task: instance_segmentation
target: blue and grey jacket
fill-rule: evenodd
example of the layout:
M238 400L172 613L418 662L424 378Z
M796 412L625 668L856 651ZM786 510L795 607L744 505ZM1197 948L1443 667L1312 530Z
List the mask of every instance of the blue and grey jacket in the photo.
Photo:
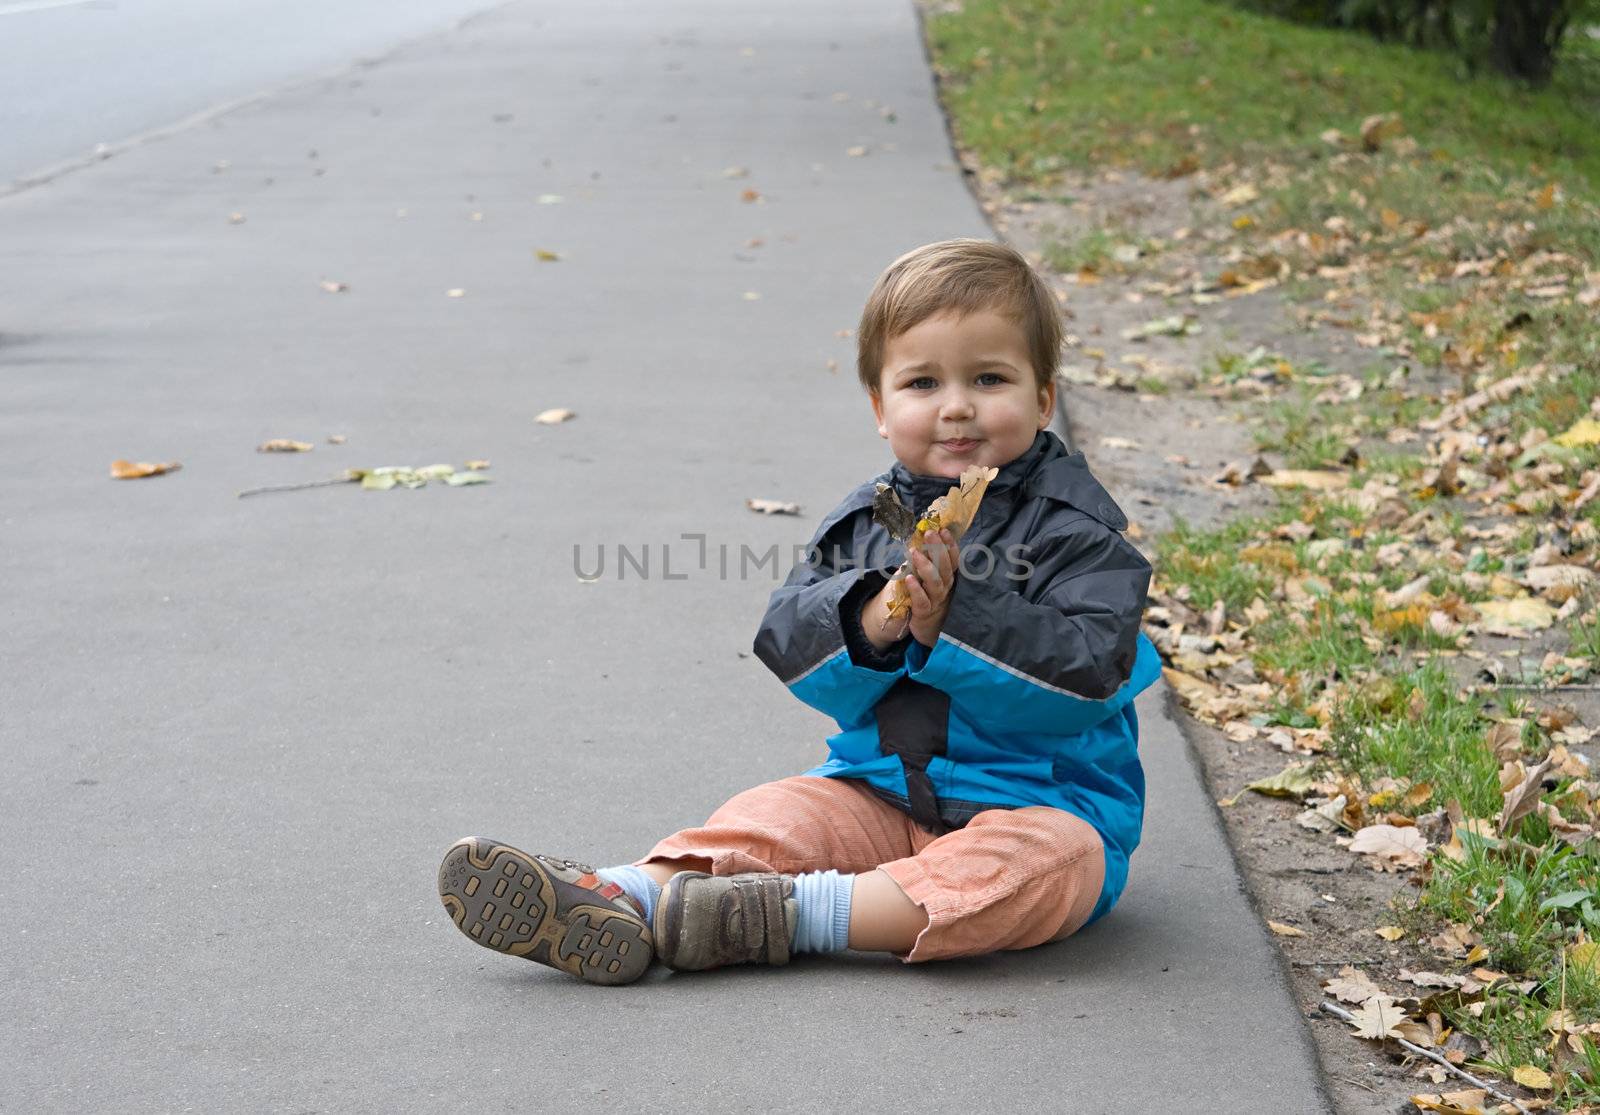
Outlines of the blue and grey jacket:
M1028 450L999 469L960 545L961 561L942 632L931 649L909 638L880 653L861 631L860 612L904 560L904 547L871 519L877 482L890 483L903 505L919 513L956 481L910 473L900 463L852 491L819 525L806 556L771 595L753 650L798 698L837 721L828 760L805 774L864 780L874 792L935 834L960 828L981 810L1043 804L1072 812L1094 825L1106 847L1106 878L1089 924L1108 912L1125 887L1129 858L1140 840L1145 792L1133 698L1161 675L1157 651L1140 629L1151 572L1149 563L1121 534L1128 520L1090 472L1081 453L1069 453L1057 435L1042 430Z

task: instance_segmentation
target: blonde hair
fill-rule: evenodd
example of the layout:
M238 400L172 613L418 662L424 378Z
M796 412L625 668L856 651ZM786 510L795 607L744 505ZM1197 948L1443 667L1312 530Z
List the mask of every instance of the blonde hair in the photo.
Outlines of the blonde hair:
M869 393L879 394L885 344L925 320L949 311L961 316L989 309L1019 325L1026 337L1037 385L1041 390L1053 381L1059 361L1063 332L1058 304L1046 284L1022 256L1009 246L975 238L958 238L923 245L900 256L882 272L869 295L858 327L858 378Z

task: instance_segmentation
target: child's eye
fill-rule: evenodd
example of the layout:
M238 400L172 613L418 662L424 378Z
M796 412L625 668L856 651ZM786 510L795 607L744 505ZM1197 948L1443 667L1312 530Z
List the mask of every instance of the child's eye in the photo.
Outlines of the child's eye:
M910 382L907 386L911 388L917 388L921 385L930 385L934 382L932 377L922 376Z
M980 381L987 378L993 379L997 382L1004 382L1004 377L998 373L988 372L983 374L979 377Z

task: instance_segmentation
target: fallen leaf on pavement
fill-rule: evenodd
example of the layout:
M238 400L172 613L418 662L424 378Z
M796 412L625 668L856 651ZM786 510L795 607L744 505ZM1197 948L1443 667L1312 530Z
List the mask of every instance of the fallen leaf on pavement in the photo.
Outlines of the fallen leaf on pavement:
M751 510L767 514L785 514L798 515L802 513L801 507L798 503L759 498L747 498L746 505Z
M349 289L348 284L340 281L328 280L321 280L319 286L325 291L331 293L345 292Z
M175 461L162 463L142 462L131 462L127 460L119 459L112 462L110 468L110 477L117 479L126 479L139 478L163 474L180 469L182 464Z
M1267 923L1272 932L1278 935L1287 936L1306 936L1304 931L1292 926L1268 919Z
M314 448L311 443L287 439L271 439L256 447L258 452L305 452L310 451Z
M537 259L548 262L558 261L562 258L557 252L541 248L534 251Z
M574 412L568 409L560 408L554 408L543 411L535 417L535 421L544 424L557 424L568 420L576 416Z

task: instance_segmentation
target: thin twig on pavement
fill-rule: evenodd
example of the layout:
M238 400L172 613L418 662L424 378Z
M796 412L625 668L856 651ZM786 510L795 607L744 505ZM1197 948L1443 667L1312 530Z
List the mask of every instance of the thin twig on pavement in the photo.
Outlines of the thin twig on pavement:
M1433 1060L1450 1072L1459 1076L1490 1094L1513 1105L1516 1110L1527 1115L1531 1115L1528 1109L1518 1100L1499 1091L1490 1085L1452 1064L1442 1056L1404 1039L1391 1038L1401 1046L1415 1053ZM1349 1022L1357 1021L1353 1014L1325 1000L1320 1003L1321 1008Z
M267 486L244 490L237 493L239 498L251 495L269 492L284 491L289 491L356 482L358 478L346 477L332 479L291 484Z

